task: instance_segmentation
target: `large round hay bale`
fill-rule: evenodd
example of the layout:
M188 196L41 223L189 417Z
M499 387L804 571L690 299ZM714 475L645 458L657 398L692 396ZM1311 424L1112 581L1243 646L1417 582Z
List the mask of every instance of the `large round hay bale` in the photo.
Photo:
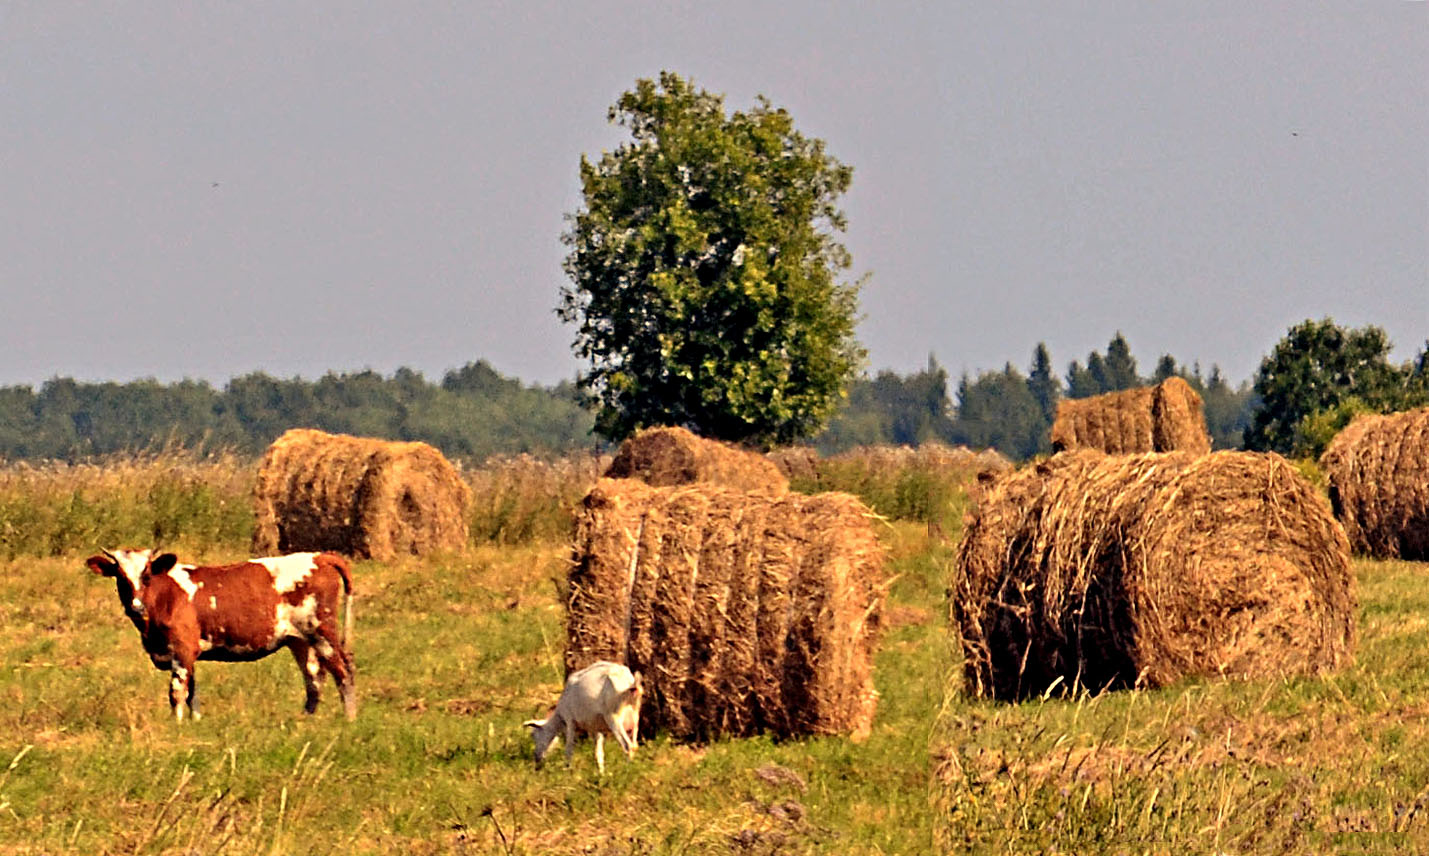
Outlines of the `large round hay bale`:
M1323 497L1280 456L1228 451L1199 456L1184 452L1114 457L1084 450L1056 456L994 481L972 515L958 556L953 611L963 644L967 689L979 696L1013 700L1053 688L1159 687L1190 675L1248 677L1316 672L1340 667L1353 656L1355 599L1346 538Z
M600 659L622 662L645 675L646 699L641 724L685 740L770 733L779 736L845 733L867 735L877 703L870 670L884 596L884 553L874 533L872 516L858 500L846 494L769 496L708 484L655 488L634 480L601 480L578 509L569 586L565 664L568 673Z
M1356 418L1331 441L1319 462L1328 482L1331 503L1348 536L1353 551L1376 557L1429 561L1429 407L1387 415L1365 414Z
M390 559L400 554L422 555L438 550L462 548L467 543L469 490L455 469L435 448L420 442L394 442L297 428L284 433L270 446L259 463L253 495L256 522L251 549L258 554L331 549L357 558Z
M1201 398L1187 382L1178 377L1172 377L1155 386L1135 388L1081 399L1064 399L1059 402L1055 420L1051 430L1051 442L1054 453L1083 447L1111 454L1181 451L1203 454L1210 451L1211 443L1205 420Z
M623 442L605 475L609 478L638 479L652 486L670 486L709 482L748 491L762 491L780 494L788 491L788 481L777 464L757 452L748 451L726 443L702 438L681 427L657 427L641 430Z

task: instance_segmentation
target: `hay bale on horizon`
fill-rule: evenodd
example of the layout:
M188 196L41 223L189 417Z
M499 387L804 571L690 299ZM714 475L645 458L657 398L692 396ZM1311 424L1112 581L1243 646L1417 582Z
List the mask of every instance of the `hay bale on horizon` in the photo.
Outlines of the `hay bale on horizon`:
M1111 454L1182 451L1203 454L1210 452L1211 442L1206 425L1201 397L1180 377L1172 377L1155 386L1141 387L1079 399L1064 399L1059 402L1051 434L1053 453L1080 448L1094 449Z
M748 491L764 491L779 495L788 491L788 482L778 465L763 455L726 443L700 437L683 427L655 427L641 430L622 443L604 477L618 479L638 479L651 486L670 486L709 482Z
M767 453L766 457L777 466L788 481L802 480L816 483L819 479L820 454L813 446L800 445L776 448Z
M619 661L644 674L646 697L641 723L679 738L703 740L768 732L780 737L840 733L867 736L878 699L872 683L872 660L885 592L884 552L875 535L870 511L847 494L769 496L700 483L681 487L650 487L636 480L599 481L577 511L567 607L566 673L601 659Z
M1358 416L1330 442L1319 462L1328 483L1331 506L1345 529L1353 551L1375 557L1411 560L1429 560L1429 407L1387 415L1365 414Z
M1331 671L1352 660L1356 604L1346 538L1324 498L1279 455L1225 451L1199 456L1184 452L1114 457L1085 450L1059 455L994 481L971 517L958 555L953 613L963 643L966 685L974 695L1012 700L1041 693L1056 685L1091 689L1165 686L1191 674L1243 678Z
M398 442L328 433L313 429L295 429L285 432L267 449L258 466L253 493L255 520L252 548L257 555L312 550L334 550L357 558L390 559L402 554L423 555L438 550L463 548L467 542L469 489L450 462L436 449L421 442Z

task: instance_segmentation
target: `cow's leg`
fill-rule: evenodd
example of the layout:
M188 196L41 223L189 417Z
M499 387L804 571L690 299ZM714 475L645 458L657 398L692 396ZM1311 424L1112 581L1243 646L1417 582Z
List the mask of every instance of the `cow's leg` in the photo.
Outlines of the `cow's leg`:
M565 748L565 755L566 765L568 766L572 763L573 757L575 738L575 727L574 720L570 719L565 719L565 739L566 743Z
M604 736L603 732L597 731L595 735L595 752L599 775L603 776L605 772L603 748Z
M306 696L304 710L306 714L314 714L321 699L321 683L320 679L321 669L319 658L313 647L301 641L294 640L289 643L289 647L298 665L304 681Z
M193 660L176 656L172 659L170 668L171 676L169 696L172 711L177 722L182 722L184 717L184 709L188 703L191 692Z
M319 630L317 638L311 641L311 646L316 652L322 667L331 675L338 689L347 720L354 720L356 716L357 702L355 692L355 680L351 656L342 646L338 629L324 625Z
M188 677L187 704L193 720L197 721L201 719L201 715L198 696L196 677L191 671Z

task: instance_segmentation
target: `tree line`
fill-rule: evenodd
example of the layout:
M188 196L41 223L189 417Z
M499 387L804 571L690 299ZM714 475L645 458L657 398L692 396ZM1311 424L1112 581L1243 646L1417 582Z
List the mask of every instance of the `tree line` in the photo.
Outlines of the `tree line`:
M880 372L876 377L856 382L850 390L850 405L815 442L827 453L874 441L913 445L932 440L978 448L995 448L1017 461L1050 452L1049 433L1061 398L1081 398L1160 382L1175 375L1184 379L1202 396L1209 430L1216 448L1240 448L1244 431L1251 423L1257 399L1249 382L1231 386L1217 365L1205 376L1199 365L1187 367L1164 354L1150 376L1142 376L1125 337L1118 331L1103 352L1091 351L1084 360L1071 360L1064 377L1057 373L1045 342L1035 346L1026 374L1009 361L1003 368L960 377L953 398L948 395L948 374L931 355L926 369L903 377L891 372Z
M1045 343L1037 344L1025 374L1009 362L1000 370L961 376L953 399L948 396L946 371L931 356L926 369L903 377L889 371L852 383L849 404L815 442L826 453L876 441L913 445L932 440L998 450L1018 461L1049 452L1049 435L1059 399L1080 398L1157 383L1174 376L1184 378L1202 398L1207 427L1215 449L1249 449L1316 458L1335 433L1361 412L1388 412L1429 405L1429 341L1412 360L1397 365L1389 360L1391 344L1383 330L1374 326L1346 330L1327 318L1295 324L1264 358L1253 379L1232 385L1214 363L1206 375L1197 363L1187 367L1168 354L1162 356L1149 376L1142 376L1125 337L1118 331L1103 352L1092 351L1084 361L1071 360L1064 376L1057 375Z
M949 374L931 355L925 369L905 374L886 370L850 381L845 402L811 442L824 454L868 444L916 445L931 441L996 449L1017 461L1048 453L1049 433L1058 402L1182 377L1200 394L1214 447L1271 450L1294 456L1317 456L1334 434L1359 412L1384 412L1429 404L1429 341L1413 360L1397 365L1389 361L1390 341L1380 328L1345 329L1328 318L1294 325L1265 358L1253 379L1232 385L1215 364L1208 373L1163 354L1150 374L1143 376L1124 336L1118 332L1103 350L1071 361L1060 375L1045 344L1037 344L1025 372L1009 362L1002 369L962 375L950 393ZM335 432L431 443L449 456L477 462L497 453L562 454L604 444L595 431L596 417L572 383L543 387L503 376L481 359L447 373L436 383L405 367L388 377L372 371L328 374L315 381L275 378L258 371L232 379L219 390L205 381L92 383L56 377L35 390L28 386L0 387L0 459L74 459L167 447L258 454L288 427L313 427Z
M439 383L428 382L421 373L403 367L389 377L370 370L352 373L330 373L315 381L276 378L261 372L236 377L219 389L200 379L163 384L151 379L122 383L87 383L55 377L36 390L29 386L0 387L0 459L76 459L168 447L205 450L226 449L255 456L289 427L311 427L342 433L432 443L449 456L478 460L497 454L568 451L591 443L592 417L579 403L570 383L544 388L499 375L485 360L446 372Z

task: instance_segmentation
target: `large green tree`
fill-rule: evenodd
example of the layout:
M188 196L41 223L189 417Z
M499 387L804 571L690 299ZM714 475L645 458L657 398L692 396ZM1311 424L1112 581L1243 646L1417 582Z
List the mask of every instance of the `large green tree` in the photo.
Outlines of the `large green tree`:
M683 425L705 435L757 444L787 442L812 435L823 426L864 357L855 337L857 285L838 280L852 260L835 237L846 225L837 201L850 185L852 170L826 153L824 142L798 133L789 114L760 97L752 109L726 113L722 98L665 71L657 81L641 80L609 110L609 120L629 130L632 139L593 162L582 156L580 167L583 203L563 238L570 250L564 264L571 283L562 289L558 316L578 326L573 348L591 367L578 380L596 409L596 430L617 440L644 426L662 424Z
M1413 405L1422 399L1413 387L1411 366L1396 367L1387 359L1392 346L1384 330L1372 325L1357 329L1343 329L1327 318L1318 321L1308 320L1293 326L1261 363L1253 384L1259 403L1245 436L1247 448L1293 454L1317 454L1317 450L1298 440L1306 422L1320 412L1335 409L1353 397L1368 410L1387 411Z

